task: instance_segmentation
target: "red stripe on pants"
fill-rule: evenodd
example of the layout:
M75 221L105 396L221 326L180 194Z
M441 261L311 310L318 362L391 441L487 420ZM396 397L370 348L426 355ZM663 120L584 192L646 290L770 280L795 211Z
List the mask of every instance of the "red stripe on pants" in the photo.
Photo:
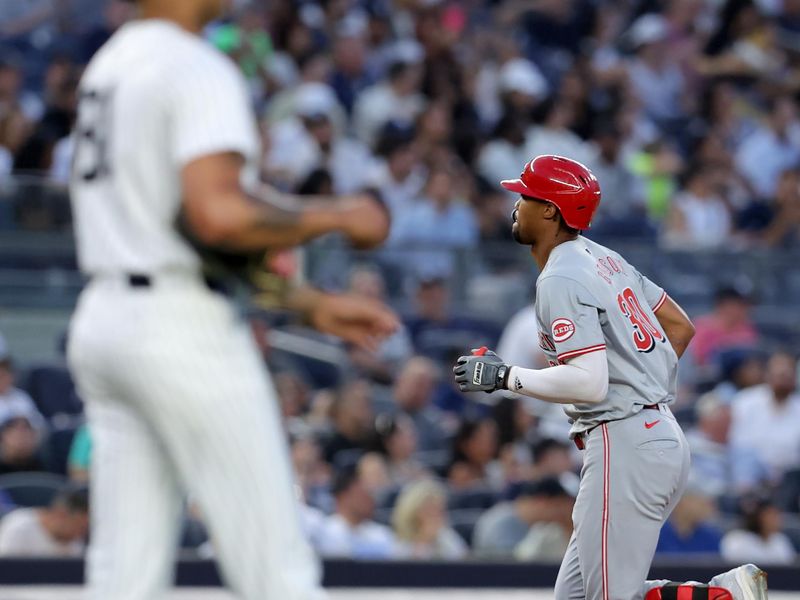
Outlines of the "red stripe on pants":
M608 524L609 516L610 456L609 441L607 431L607 426L604 422L601 427L603 438L603 505L602 522L601 545L601 557L603 600L609 600L608 569Z

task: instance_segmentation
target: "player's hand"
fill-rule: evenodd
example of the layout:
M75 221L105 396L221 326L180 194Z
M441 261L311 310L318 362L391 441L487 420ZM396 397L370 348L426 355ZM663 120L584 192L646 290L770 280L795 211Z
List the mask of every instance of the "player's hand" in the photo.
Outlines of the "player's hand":
M377 192L369 191L339 201L341 220L341 231L347 236L355 248L364 250L373 248L383 243L388 237L391 223L388 209Z
M308 314L311 324L321 332L335 335L365 350L376 351L380 342L399 329L400 322L396 314L388 307L374 300L353 294L321 294Z
M483 391L488 393L500 389L506 389L506 381L509 368L497 354L484 347L472 350L472 354L468 356L460 356L453 369L455 379L461 391Z

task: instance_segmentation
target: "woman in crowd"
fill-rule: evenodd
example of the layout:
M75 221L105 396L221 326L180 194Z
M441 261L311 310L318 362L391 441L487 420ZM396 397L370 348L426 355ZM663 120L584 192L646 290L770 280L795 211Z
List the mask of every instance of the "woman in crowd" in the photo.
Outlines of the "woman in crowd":
M432 480L421 480L406 486L399 496L392 514L391 522L401 548L401 555L416 559L446 559L451 560L463 558L468 550L466 543L447 523L446 492L442 485Z

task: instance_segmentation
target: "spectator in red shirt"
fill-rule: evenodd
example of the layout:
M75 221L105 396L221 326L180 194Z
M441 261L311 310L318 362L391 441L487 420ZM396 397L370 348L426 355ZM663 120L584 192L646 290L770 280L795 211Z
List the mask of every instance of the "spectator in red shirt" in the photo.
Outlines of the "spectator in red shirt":
M751 303L748 297L734 288L721 288L715 295L715 308L710 314L699 317L695 320L696 333L691 345L693 355L698 365L708 365L721 350L732 348L753 347L758 343L758 333L750 318L750 309Z

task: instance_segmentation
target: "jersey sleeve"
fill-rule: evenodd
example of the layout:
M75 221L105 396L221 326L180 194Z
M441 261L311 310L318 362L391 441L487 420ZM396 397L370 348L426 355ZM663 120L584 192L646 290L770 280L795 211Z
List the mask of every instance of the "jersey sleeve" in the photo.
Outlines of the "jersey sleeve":
M601 327L599 311L603 308L594 296L580 283L568 278L557 276L550 276L540 281L537 287L536 305L541 322L548 328L548 332L555 346L557 356L560 361L566 361L581 355L601 350L605 350L606 346Z
M635 275L641 286L645 300L654 312L658 310L667 299L667 294L665 290L634 269Z
M172 158L177 165L182 166L201 156L223 152L236 152L246 156L254 155L258 149L258 141L255 117L247 92L246 83L234 64L225 57L209 52L205 57L201 56L192 64L184 65L168 89L168 100Z

